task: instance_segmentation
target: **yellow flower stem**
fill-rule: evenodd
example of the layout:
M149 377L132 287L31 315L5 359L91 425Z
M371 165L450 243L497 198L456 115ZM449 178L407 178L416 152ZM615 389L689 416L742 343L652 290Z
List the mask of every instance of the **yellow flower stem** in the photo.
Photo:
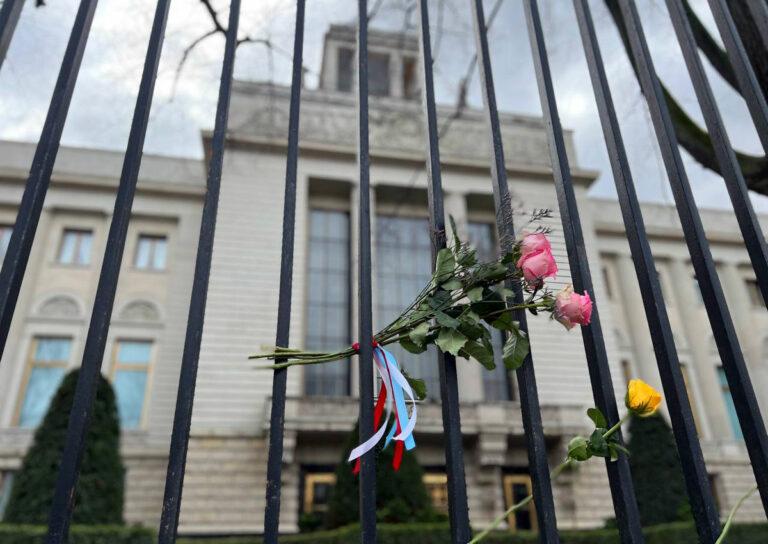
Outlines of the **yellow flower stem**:
M496 517L488 527L473 538L468 544L475 544L479 542L504 521L509 515L525 506L533 500L533 495L531 494L513 505L500 515ZM574 459L568 458L552 470L549 477L553 480L556 479L563 471L574 463ZM607 438L619 430L630 416L631 412L626 414L623 418L603 434L603 438Z
M714 544L721 544L725 542L725 538L732 524L735 517L736 512L742 505L754 492L758 490L757 485L752 488L740 498L731 510L724 526L720 535Z

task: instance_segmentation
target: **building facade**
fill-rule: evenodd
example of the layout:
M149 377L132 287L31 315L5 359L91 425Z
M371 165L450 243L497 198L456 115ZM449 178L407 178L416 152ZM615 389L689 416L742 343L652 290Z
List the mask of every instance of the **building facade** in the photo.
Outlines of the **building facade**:
M262 532L272 374L246 358L275 342L289 89L271 84L235 82L182 506L181 534L246 534ZM158 521L204 183L204 165L193 161L145 157L104 368L117 390L125 429L123 447L128 469L127 519L153 525ZM0 373L0 466L6 490L57 378L48 370L78 365L119 169L119 154L63 148L46 206ZM291 331L291 345L322 349L340 347L356 341L357 176L353 29L333 26L326 36L319 88L302 91ZM412 36L371 32L370 41L374 328L384 324L414 297L431 275L422 112L419 102L417 41ZM644 210L707 462L722 512L731 507L753 480L730 400L673 207L648 205ZM346 438L357 420L357 364L342 362L288 372L281 525L284 532L296 531L302 514L322 514ZM515 378L500 368L490 373L474 362L459 360L461 413L471 523L481 528L531 488ZM618 399L630 375L661 385L617 203L588 198L587 191L598 173L577 166L571 134L566 137L609 359ZM489 258L496 250L487 130L481 110L439 108L439 122L446 128L440 143L446 212L455 218L459 232ZM530 319L530 335L551 464L563 459L569 438L589 428L584 410L593 403L581 336L545 318ZM763 410L768 409L768 320L733 213L703 211L703 217ZM560 267L553 289L569 284L569 271L552 179L544 124L540 118L505 114L502 125L509 180L519 227L533 208L551 208L552 249ZM426 380L431 397L420 406L416 453L436 508L446 508L443 433L434 352L417 356L399 353L404 368ZM558 522L564 529L600 526L613 512L603 463L591 461L564 475L554 485ZM0 229L11 227L33 147L5 142L0 149ZM529 508L509 520L512 529L535 528L535 513ZM763 519L758 498L745 503L741 519Z

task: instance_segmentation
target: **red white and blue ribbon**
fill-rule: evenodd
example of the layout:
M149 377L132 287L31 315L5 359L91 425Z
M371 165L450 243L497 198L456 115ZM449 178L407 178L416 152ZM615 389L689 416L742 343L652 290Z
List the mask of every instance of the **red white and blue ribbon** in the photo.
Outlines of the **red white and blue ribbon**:
M378 345L374 345L373 353L375 366L381 378L381 386L374 412L374 428L376 432L367 440L351 451L348 461L357 460L354 470L355 474L360 471L360 457L375 447L386 434L384 447L388 446L391 441L395 441L395 450L393 460L393 469L398 470L402 459L403 449L412 450L416 446L413 434L417 417L417 410L415 395L407 380L400 370L394 355ZM406 398L411 402L413 409L409 415L406 404ZM394 420L388 431L386 431L394 411ZM382 421L382 416L386 408L386 415Z

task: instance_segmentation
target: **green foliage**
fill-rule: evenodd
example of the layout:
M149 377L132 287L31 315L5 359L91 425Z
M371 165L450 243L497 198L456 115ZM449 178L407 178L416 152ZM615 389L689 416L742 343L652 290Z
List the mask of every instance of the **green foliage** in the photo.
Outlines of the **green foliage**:
M100 376L77 488L73 524L91 524L118 525L123 523L124 470L119 451L120 429L114 392L108 381ZM47 523L60 461L65 442L69 416L72 406L79 370L74 370L66 376L54 397L43 421L35 433L33 442L14 481L4 520L9 523L28 524Z
M450 530L446 523L422 523L418 524L378 524L377 529L378 544L443 544L450 541ZM288 535L281 537L280 542L284 544L359 544L360 530L359 525L350 525L338 529L298 535ZM689 523L673 523L644 529L646 544L698 544L699 541L694 527ZM617 529L574 530L560 530L560 544L621 544ZM736 525L728 536L727 544L763 544L768 541L768 523ZM538 544L540 538L536 533L524 532L510 533L504 529L491 533L483 540L483 544ZM178 544L262 544L261 537L244 537L242 538L223 538L179 539Z
M155 531L150 529L137 526L91 525L72 525L70 529L69 544L155 544ZM0 523L0 543L5 544L43 544L47 529L46 525L16 525L4 523Z
M653 416L642 418L634 416L630 419L628 448L630 453L629 461L639 507L642 526L648 526L690 519L690 514L681 467L674 440L669 426L661 416L657 414Z
M592 420L596 427L588 439L582 436L576 436L569 441L568 448L568 456L571 460L582 462L594 457L602 457L616 460L622 452L628 455L629 451L620 444L618 436L606 428L608 424L604 414L597 408L588 408L586 414Z
M377 476L376 480L377 504L377 517L379 522L388 523L428 522L445 519L439 513L435 512L422 480L423 470L412 452L405 451L400 469L395 472L391 466L394 448L391 443L386 449L376 448L377 456ZM356 522L359 516L358 494L359 476L352 474L353 464L346 462L350 452L359 442L357 425L348 438L341 461L336 470L336 484L330 498L324 525L328 528L336 528Z

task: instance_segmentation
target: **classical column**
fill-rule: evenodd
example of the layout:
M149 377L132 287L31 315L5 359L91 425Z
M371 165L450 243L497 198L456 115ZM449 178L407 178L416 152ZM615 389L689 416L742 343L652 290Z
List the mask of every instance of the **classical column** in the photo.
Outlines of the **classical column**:
M633 359L640 378L658 387L661 385L657 366L644 309L642 295L639 288L632 258L628 255L617 255L616 262L616 270L619 277L618 283L614 289L614 296L619 295L623 312L625 317L633 349Z
M697 403L699 412L706 411L700 417L701 432L707 440L719 437L731 437L732 433L725 410L717 374L716 363L720 356L711 351L711 343L712 332L703 307L695 291L693 270L682 259L673 259L670 264L671 276L680 317L687 343L690 348L690 362L687 367L691 375L695 377L701 396Z

